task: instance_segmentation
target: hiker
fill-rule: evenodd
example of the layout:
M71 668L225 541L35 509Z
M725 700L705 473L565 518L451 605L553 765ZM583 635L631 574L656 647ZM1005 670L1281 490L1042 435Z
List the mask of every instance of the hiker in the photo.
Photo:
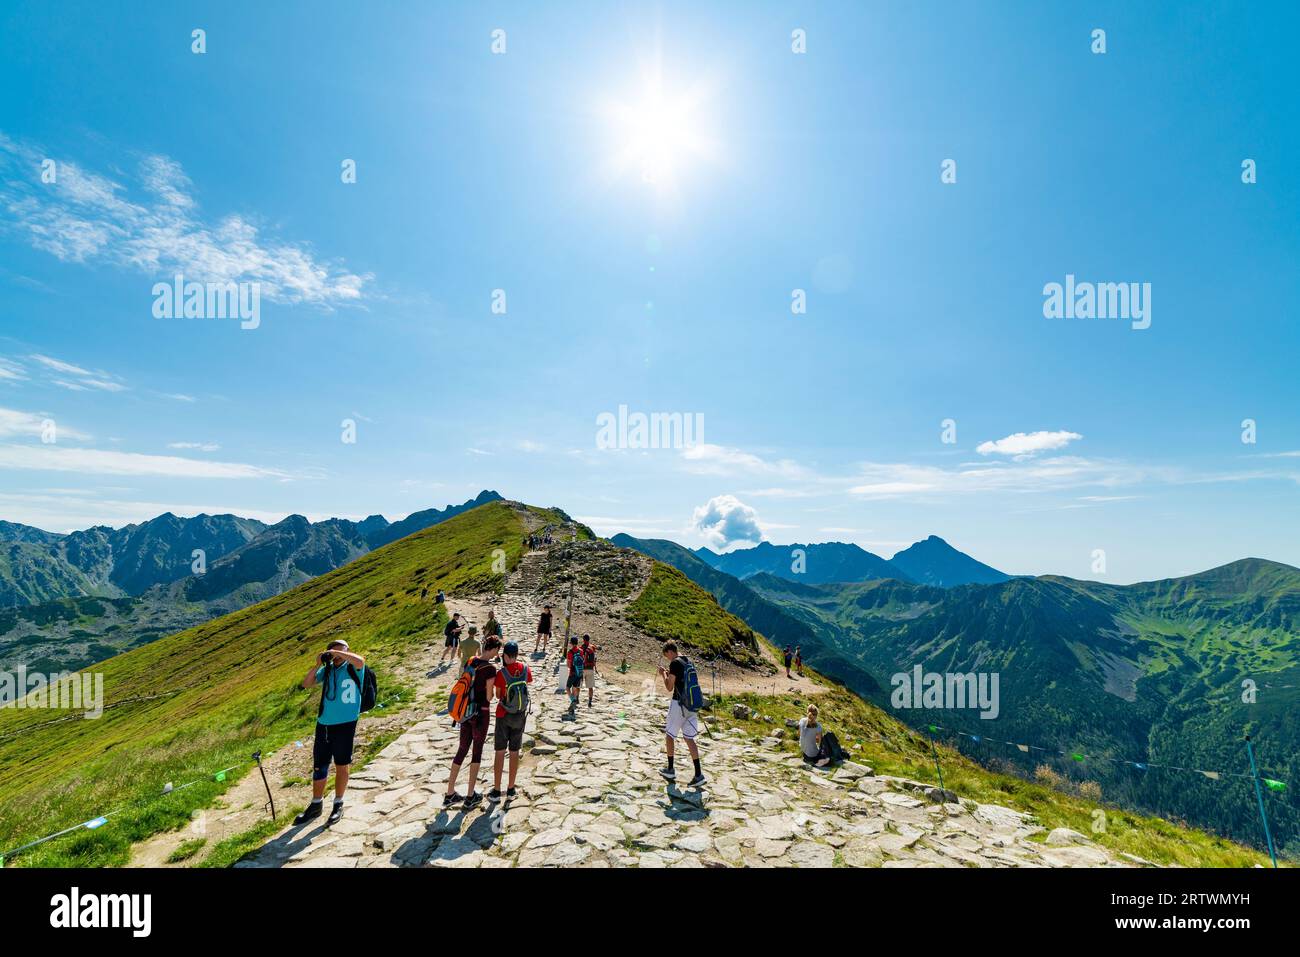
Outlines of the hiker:
M566 663L568 667L568 676L566 684L566 691L570 699L569 716L575 715L579 702L581 687L585 670L585 660L582 652L579 647L579 638L575 635L570 638L570 647L566 655Z
M801 647L796 646L794 653L794 664L797 672L800 677L803 677L804 673L803 668L803 660L801 654Z
M538 651L539 643L542 656L546 655L552 632L552 616L551 607L548 603L543 608L537 628L537 636L534 648L534 654Z
M478 632L476 625L469 625L467 637L459 643L460 660L462 669L467 666L469 661L480 653L480 642L477 636Z
M593 707L596 667L596 646L592 644L589 635L584 633L579 651L583 658L583 681L588 691L588 708Z
M435 604L445 604L446 595L443 589L439 588L436 594L435 599Z
M473 658L466 665L466 671L472 672L472 692L468 711L460 724L459 745L451 765L447 788L443 801L444 809L463 802L463 809L468 812L482 802L482 795L475 790L491 713L491 701L495 686L494 681L497 671L490 659L501 645L499 639L492 637L485 639L482 656ZM463 797L454 789L467 753L470 758L467 795Z
M365 658L350 652L347 641L335 640L330 643L302 681L302 688L309 689L319 684L323 687L313 750L312 800L306 809L295 817L294 824L301 825L320 817L323 812L323 801L331 760L335 767L335 799L325 827L331 827L342 818L357 723L360 717Z
M447 658L451 653L454 661L454 653L459 643L462 626L460 613L456 612L444 627L444 651L439 661L440 666Z
M663 654L667 661L667 667L661 664L658 668L659 675L671 697L667 715L666 733L667 767L659 772L668 781L676 781L674 762L675 739L679 736L684 737L694 765L694 776L689 783L688 787L697 787L703 784L705 779L701 769L698 747L695 741L698 729L698 710L688 707L692 696L699 696L698 679L693 665L679 653L675 642L669 641L663 645Z
M806 716L800 719L798 726L800 748L805 761L821 767L843 760L844 753L834 733L825 730L819 723L817 706L809 704Z
M502 650L503 664L494 679L497 704L494 738L495 749L494 770L494 785L488 796L488 802L494 804L502 799L501 781L507 748L509 751L509 765L508 784L505 795L508 800L516 797L516 779L525 727L530 705L530 698L527 686L532 682L531 670L523 663L518 661L519 651L517 643L511 641L505 643Z
M484 627L484 637L493 636L503 638L503 633L500 623L495 617L494 610L489 610L488 617Z
M787 678L789 679L793 678L790 672L793 657L791 648L788 644L783 650L784 666Z

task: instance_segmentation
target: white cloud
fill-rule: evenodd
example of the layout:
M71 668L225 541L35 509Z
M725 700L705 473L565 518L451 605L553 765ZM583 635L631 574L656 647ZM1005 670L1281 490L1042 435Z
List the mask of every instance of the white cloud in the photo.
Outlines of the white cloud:
M0 407L0 438L19 436L42 436L45 430L46 421L54 421L56 438L70 438L84 441L88 436L55 420L48 415L26 412Z
M244 464L191 459L177 456L163 456L51 445L30 446L0 445L0 468L24 470L71 472L81 474L160 476L172 478L241 479L258 478L289 478L286 472Z
M687 471L703 475L755 474L772 475L793 479L804 479L812 477L810 471L792 459L769 461L757 455L734 448L699 442L682 450L681 457L686 464Z
M42 354L34 354L29 357L32 361L58 375L49 381L60 387L79 392L94 390L112 392L120 392L128 389L120 377L101 370L89 370L74 364Z
M982 455L996 454L1023 457L1033 456L1041 452L1063 448L1071 442L1082 439L1082 434L1066 431L1039 431L1031 433L1016 433L994 441L986 441L977 446L976 451Z
M168 448L179 450L196 450L206 452L213 452L218 451L221 447L218 443L212 442L199 443L195 442L174 442L168 444Z
M354 274L341 266L318 260L307 243L262 237L257 226L236 212L214 221L204 219L191 192L192 185L177 162L165 156L149 156L140 162L135 187L148 196L133 201L126 186L67 161L57 163L57 182L45 185L39 179L44 152L0 135L0 205L33 246L67 262L99 261L140 270L155 280L165 280L180 272L193 282L260 282L262 296L273 302L316 304L325 307L357 301L371 276Z
M762 540L763 534L756 511L732 495L721 495L711 499L705 504L694 509L692 527L703 536L713 549L724 549L735 544L749 542L756 543Z
M0 380L15 381L25 381L28 377L21 365L6 359L0 357Z

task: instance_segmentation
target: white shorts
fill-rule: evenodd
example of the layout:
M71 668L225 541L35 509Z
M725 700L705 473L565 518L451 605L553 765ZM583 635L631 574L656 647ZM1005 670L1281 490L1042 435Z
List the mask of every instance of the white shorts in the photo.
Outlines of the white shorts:
M595 685L595 670L590 668L584 670L583 677L583 682L587 688L594 689Z
M670 701L665 732L667 736L672 738L683 737L689 740L696 738L698 730L698 717L697 713L685 710L676 699Z

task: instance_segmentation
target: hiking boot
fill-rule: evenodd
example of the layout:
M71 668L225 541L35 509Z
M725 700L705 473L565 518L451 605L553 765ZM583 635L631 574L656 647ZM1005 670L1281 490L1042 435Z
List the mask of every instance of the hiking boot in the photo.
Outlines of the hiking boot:
M659 771L661 776L670 781L675 781L676 777L675 770L669 766Z
M482 794L475 792L466 797L462 806L465 811L471 810L478 806L482 801Z
M295 817L294 822L295 825L301 825L309 822L321 816L323 812L323 803L317 802L309 805L305 810Z
M458 793L454 792L444 796L443 803L443 807L447 808L464 800L464 797Z
M325 825L327 828L337 824L344 814L344 805L341 803L335 803Z
M703 785L705 781L705 777L701 771L695 775L688 784L688 787L699 787Z
M487 798L488 802L494 804L501 800L501 791L495 787L488 793Z
M506 794L507 799L513 799L517 797L517 788L512 786L507 789Z

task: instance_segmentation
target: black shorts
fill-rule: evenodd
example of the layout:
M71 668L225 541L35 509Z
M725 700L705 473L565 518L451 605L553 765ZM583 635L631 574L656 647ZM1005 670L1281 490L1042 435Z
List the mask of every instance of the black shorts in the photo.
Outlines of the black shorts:
M582 679L580 675L571 672L568 677L566 684L566 688L572 689L573 688L580 688L582 683Z
M496 751L508 750L516 753L521 750L527 715L523 712L515 714L507 714L503 716L497 716L495 725L494 740Z
M337 766L347 766L352 763L355 734L357 722L353 721L340 724L328 725L317 723L313 751L313 767L316 781L327 775L331 760Z
M459 635L454 636L445 636L445 648L455 648L459 642Z

